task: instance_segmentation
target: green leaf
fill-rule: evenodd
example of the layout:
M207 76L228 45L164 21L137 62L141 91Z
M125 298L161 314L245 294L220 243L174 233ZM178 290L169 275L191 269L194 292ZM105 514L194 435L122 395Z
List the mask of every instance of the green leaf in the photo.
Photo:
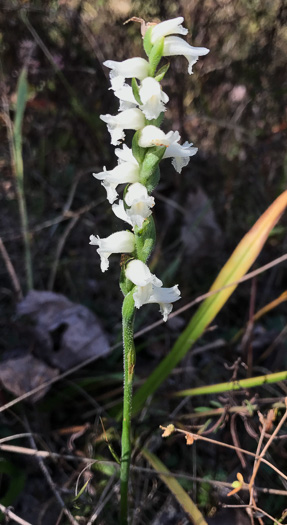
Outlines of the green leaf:
M146 154L142 163L140 173L140 181L143 185L147 186L147 184L154 173L160 162L166 150L166 146L155 146L147 149Z
M134 285L130 280L126 278L125 271L125 267L127 263L131 260L132 260L132 257L128 257L125 261L121 263L121 267L120 280L119 285L120 283L120 288L124 296L125 296L131 291L134 286Z
M162 57L164 46L164 37L162 37L157 40L156 41L152 48L150 52L149 59L150 66L149 75L152 77L154 77L156 69Z
M155 77L155 81L156 80L159 82L163 79L168 70L170 66L170 63L168 62L159 69Z
M21 136L23 117L26 105L28 98L28 89L27 76L27 72L26 68L23 68L20 75L17 86L17 95L16 110L14 122L14 140L18 140L21 139Z
M76 495L74 499L73 498L73 502L76 502L78 499L84 492L87 486L91 480L89 479L88 479L80 490Z
M132 82L131 83L133 94L135 99L139 105L142 105L142 103L139 92L139 88L137 82L135 78L132 78Z
M149 27L146 31L143 41L144 50L149 58L149 55L153 46L151 42L152 27Z
M141 167L141 165L147 152L146 148L143 148L138 145L139 135L140 137L141 130L137 130L133 137L132 144L132 151L133 155Z
M153 250L156 238L156 234L154 221L151 215L144 221L142 229L140 230L135 226L135 239L137 258L145 263L146 263L151 254L152 250Z
M157 127L160 127L164 119L164 112L161 112L159 116L155 119L148 120L146 125L153 125Z

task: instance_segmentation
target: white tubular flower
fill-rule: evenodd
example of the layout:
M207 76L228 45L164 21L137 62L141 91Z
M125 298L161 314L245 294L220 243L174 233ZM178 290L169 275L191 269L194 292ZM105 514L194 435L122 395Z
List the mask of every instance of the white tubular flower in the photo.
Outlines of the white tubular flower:
M136 107L137 103L136 99L135 99L133 94L132 87L126 84L125 84L119 89L115 90L114 94L120 100L120 104L119 111L124 111L131 108Z
M139 130L145 126L145 118L143 114L140 109L136 108L132 108L121 112L117 115L113 116L109 114L105 115L100 115L100 119L104 121L107 124L108 130L111 136L111 145L119 145L121 140L123 140L125 136L124 129Z
M161 314L162 312L164 322L166 322L171 311L172 311L173 307L172 303L177 302L180 298L180 292L177 285L170 288L164 288L152 286L152 291L150 296L146 304L155 303L159 303L160 309Z
M173 157L172 164L177 172L181 173L183 167L187 166L189 162L190 157L196 154L199 148L192 147L192 143L185 142L182 146L176 142L172 142L166 150L162 158L168 158Z
M154 198L148 195L146 187L140 183L134 183L129 187L125 196L125 201L129 208L125 209L123 200L120 200L118 204L113 204L112 209L115 215L122 220L133 226L133 228L136 226L141 229L143 225L144 220L148 218L152 213L150 208L154 206Z
M146 187L138 182L131 185L128 189L125 196L125 202L129 207L126 211L126 213L131 222L134 228L136 226L141 229L143 225L144 220L148 218L152 213L151 209L154 205L154 198L148 195Z
M117 199L118 195L116 188L119 184L126 183L134 183L139 181L139 166L134 157L133 158L134 162L119 161L119 164L112 170L107 171L104 167L104 171L97 173L93 173L93 176L97 179L102 181L102 186L106 189L107 193L107 197L110 204L111 204ZM115 151L121 151L120 149Z
M166 134L160 129L155 126L151 125L146 127L141 131L138 143L143 148L155 146L166 146L166 150L164 153L163 158L173 158L172 163L177 172L181 173L183 167L187 165L190 157L196 154L199 148L192 147L192 143L185 142L183 145L178 144L180 136L178 131L171 131Z
M112 89L116 90L123 86L126 78L132 78L134 77L141 80L148 76L149 67L149 63L144 59L139 57L135 57L121 62L109 60L103 63L104 65L112 70L110 73L110 77Z
M174 132L170 131L167 135L159 128L153 125L148 125L143 128L140 134L138 142L139 146L145 148L156 146L164 146L168 147L171 142L171 138Z
M173 19L162 22L154 26L152 30L151 41L154 44L158 38L164 37L168 35L174 34L178 34L185 35L188 33L188 29L184 28L181 24L183 23L184 19L183 17L179 17Z
M89 244L93 245L97 245L100 247L96 250L100 256L101 260L101 271L104 272L108 269L109 265L108 257L113 253L132 253L135 248L135 241L134 234L128 231L120 231L113 234L106 238L101 239L97 236L91 235Z
M143 112L145 116L148 120L156 119L162 112L166 110L164 104L169 101L169 97L163 92L161 88L160 83L151 77L146 77L142 82L139 91L140 96L142 103L140 106L140 108Z
M127 264L126 271L126 277L136 285L136 290L133 294L136 308L140 308L143 304L159 303L161 312L163 316L164 321L167 321L168 316L172 309L172 303L180 299L180 292L177 284L171 288L162 288L162 282L152 274L147 266L142 261L134 260Z
M209 49L202 47L195 47L191 46L184 40L178 37L174 36L170 36L164 39L164 43L163 56L168 56L181 55L185 56L189 63L188 69L188 73L192 75L192 67L198 60L199 56L203 56L209 53Z
M137 286L136 290L133 295L134 300L136 308L140 308L144 304L145 304L151 295L153 286L160 287L162 286L162 281L153 274L149 270L148 266L139 260L133 260L128 263L125 272L126 276L131 282Z

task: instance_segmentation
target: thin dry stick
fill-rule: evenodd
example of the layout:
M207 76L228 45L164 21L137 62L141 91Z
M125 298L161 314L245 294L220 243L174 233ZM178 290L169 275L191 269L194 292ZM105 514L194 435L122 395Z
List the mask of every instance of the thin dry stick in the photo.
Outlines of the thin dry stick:
M231 417L230 426L230 430L233 441L236 447L236 452L241 464L242 468L246 468L246 461L240 449L239 445L239 441L236 429L236 421L235 421L238 414L234 413Z
M71 524L72 525L79 525L77 520L73 516L66 506L54 483L46 466L41 456L34 454L37 458L40 468L50 488L53 493L55 498L58 502L61 508ZM36 444L32 435L32 433L29 437L30 444L35 451L37 451ZM27 420L26 425L30 432L30 429Z
M268 440L258 458L258 461L254 467L253 473L249 484L251 488L254 483L256 475L258 471L260 464L263 460L265 455L275 436L276 436L283 425L287 418L287 398L285 398L285 400L286 410L284 415L279 422L274 431ZM263 427L265 433L265 429L263 425Z
M53 459L51 460L63 459L75 462L86 463L88 468L95 464L111 465L118 469L119 467L118 463L112 461L98 460L94 460L88 457L62 454L46 451L32 449L18 446L8 445L0 445L0 449L4 452L15 453L37 457L37 456L46 459ZM229 489L234 486L230 483L224 482L192 476L182 472L174 473L170 472L169 474L160 471L159 474L163 474L172 477L179 478L183 478L201 483L206 482L212 485L220 487L225 487ZM287 491L283 490L263 487L256 487L256 491L268 494L272 494L280 496L287 496ZM154 474L155 470L145 467L139 467L132 464L131 469L137 472L141 472L150 474ZM244 484L241 490L249 491L249 484ZM247 455L249 451L245 451ZM254 455L251 452L250 455Z
M1 237L0 239L0 251L2 255L8 273L12 282L16 295L18 301L22 299L23 298L23 294L22 292L20 283L13 265L7 251L3 243Z
M263 441L265 435L266 427L266 421L264 420L262 429L258 443L256 451L256 455L259 456L258 459L255 459L253 467L253 471L249 484L250 499L249 502L250 508L254 503L255 505L254 494L254 486L256 474L257 474L260 463L259 459L260 455L260 452ZM251 514L251 518L253 522L253 517Z
M208 438L198 434L193 433L189 431L183 430L178 428L174 428L174 431L181 433L186 435L194 440L199 440L204 441L220 446L234 450L238 450L254 458L258 458L256 454L236 446L225 443ZM272 469L280 476L287 481L287 476L271 463L262 456L261 461L267 465ZM165 430L167 427L160 426L161 429ZM1 445L0 448L1 450Z
M258 507L255 505L250 506L248 505L229 505L223 504L222 506L225 508L243 508L248 509L250 508L256 512L261 513L267 517L271 520L276 524L278 525L282 525L282 523L281 523L269 514L262 509Z
M57 269L61 255L62 252L66 241L68 236L78 221L80 217L74 217L68 224L59 240L54 260L49 279L48 286L48 290L52 290L54 286L57 270Z
M209 297L216 294L225 289L243 282L287 260L287 253L284 256L280 257L252 272L246 275L241 279L219 289L202 295L197 298L183 307L170 314L169 318L173 318ZM93 362L98 357L94 356L85 360L81 363L46 382L45 382L26 393L20 396L0 407L0 413L22 401L27 399L36 393L46 388L70 375ZM137 338L150 331L163 323L163 319L158 321L135 333L134 338ZM123 342L120 342L112 346L110 350L112 351L121 346Z
M31 523L26 521L18 516L11 510L0 503L0 510L4 515L6 517L10 520L10 519L17 523L21 525L32 525Z
M91 202L88 204L77 209L73 211L68 210L63 212L58 216L53 218L54 219L47 220L29 229L29 233L32 237L34 233L38 233L44 229L49 228L58 224L65 221L69 220L70 218L77 217L81 215L86 213L92 209L96 207L105 200L101 198ZM5 240L14 241L20 239L21 235L15 231L9 232L2 233L2 237ZM86 172L91 171L95 171L91 169L87 169Z

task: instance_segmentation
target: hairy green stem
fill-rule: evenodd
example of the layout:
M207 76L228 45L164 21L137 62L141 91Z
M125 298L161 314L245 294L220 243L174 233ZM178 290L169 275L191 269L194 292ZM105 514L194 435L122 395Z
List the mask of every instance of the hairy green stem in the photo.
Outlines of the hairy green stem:
M121 525L127 525L128 521L128 487L130 466L131 450L131 441L130 437L131 425L132 401L133 378L134 374L135 358L134 333L134 321L135 311L133 295L133 290L126 295L123 303L122 316L124 351L124 386L123 409L122 432L122 440L120 478L121 506Z

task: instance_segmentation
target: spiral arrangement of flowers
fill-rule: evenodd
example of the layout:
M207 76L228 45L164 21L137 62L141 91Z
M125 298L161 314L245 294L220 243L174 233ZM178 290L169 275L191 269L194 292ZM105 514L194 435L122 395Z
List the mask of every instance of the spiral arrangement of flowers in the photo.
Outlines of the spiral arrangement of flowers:
M180 299L180 292L177 285L164 289L162 281L151 272L146 264L155 245L156 235L152 211L155 201L151 193L159 182L160 176L159 164L163 159L170 158L175 169L178 173L188 164L190 157L196 154L197 148L191 143L180 144L180 135L178 131L170 131L166 133L160 128L169 98L162 88L160 83L168 71L169 62L159 67L162 58L177 55L184 55L188 62L188 73L192 74L192 68L199 58L209 52L208 48L191 46L183 38L174 35L186 35L189 31L182 26L184 19L179 17L156 24L142 24L143 44L147 59L136 57L120 62L109 60L103 64L110 69L111 88L120 102L118 115L101 115L100 117L106 124L111 137L111 144L117 146L115 153L118 159L117 166L111 170L104 168L102 172L92 175L100 181L107 193L107 198L115 215L130 226L131 230L126 229L113 233L107 238L91 235L90 244L98 246L97 251L101 259L101 269L104 273L109 267L109 257L112 253L127 254L121 268L120 286L124 295L123 312L124 368L124 394L121 475L121 524L127 523L127 502L130 456L130 421L131 417L133 372L135 363L135 353L133 339L133 325L135 309L149 303L158 303L165 322L175 302ZM124 130L135 130L131 149L124 143L125 135ZM121 200L116 188L121 184L126 184Z

